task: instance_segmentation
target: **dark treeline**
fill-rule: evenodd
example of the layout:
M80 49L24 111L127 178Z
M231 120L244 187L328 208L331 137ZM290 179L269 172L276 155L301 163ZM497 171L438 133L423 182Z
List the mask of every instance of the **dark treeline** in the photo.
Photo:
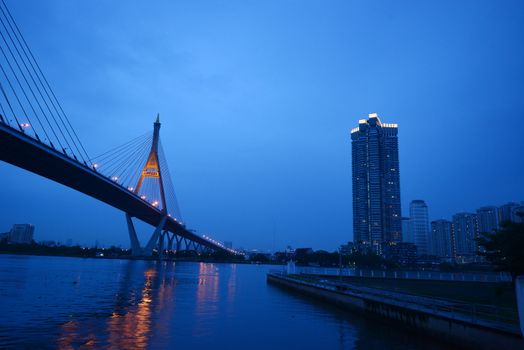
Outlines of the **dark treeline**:
M328 267L329 266L353 266L365 268L392 268L397 266L393 261L387 260L371 251L365 252L353 252L350 254L341 254L338 252L328 252L323 250L319 250L309 253L299 253L295 255L295 261L301 265L316 265Z
M2 242L0 245L0 253L7 254L41 255L48 256L59 256L82 257L88 258L92 257L105 258L132 258L131 250L113 246L108 248L72 246L60 245L47 245L34 242L31 244L15 244ZM175 259L197 261L212 261L221 262L225 261L238 262L244 262L244 257L221 251L202 253L198 253L194 251L182 251L175 253L171 252L163 254L165 259ZM158 252L154 251L153 255L150 259L158 259Z
M355 252L350 254L341 254L338 252L330 252L323 250L305 252L299 251L295 253L277 253L272 257L265 254L257 254L251 257L251 262L262 263L271 263L284 264L293 259L298 265L309 266L336 267L341 266L352 266L366 268L391 268L396 267L395 263L383 258L371 251L363 253L359 252Z
M51 246L34 242L31 244L14 244L0 243L0 253L23 254L39 255L62 256L94 257L98 255L106 257L125 257L131 255L130 251L118 247L102 248L90 247L92 248L76 246L56 245Z

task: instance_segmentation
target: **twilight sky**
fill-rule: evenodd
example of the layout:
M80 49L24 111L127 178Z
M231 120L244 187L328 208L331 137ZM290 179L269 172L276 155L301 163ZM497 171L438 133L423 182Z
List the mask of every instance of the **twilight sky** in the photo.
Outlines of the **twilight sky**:
M411 199L424 199L429 205L430 219L447 218L457 211L474 211L479 206L524 200L524 2L517 0L382 1L322 0L135 1L11 0L7 2L88 152L93 156L151 130L156 112L161 114L161 135L184 219L189 227L244 248L283 249L287 245L333 250L352 238L350 129L369 113L378 112L383 122L399 123L399 134L402 211L406 216ZM75 191L5 163L0 163L1 195L0 232L8 231L13 223L35 223L35 239L72 240L81 244L129 245L124 213ZM146 241L153 228L141 224L141 239Z

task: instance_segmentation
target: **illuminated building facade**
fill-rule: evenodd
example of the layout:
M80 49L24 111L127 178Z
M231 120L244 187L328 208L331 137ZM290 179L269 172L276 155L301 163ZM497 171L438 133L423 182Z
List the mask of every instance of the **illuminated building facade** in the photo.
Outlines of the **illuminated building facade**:
M452 226L455 243L456 257L462 257L475 256L478 250L478 246L475 239L479 236L478 223L478 218L476 214L470 213L458 213L453 216L452 222L453 222Z
M430 254L438 256L440 258L447 259L451 259L453 256L453 244L452 225L451 221L440 219L431 222L431 230L430 234L431 238L429 241L431 242L431 246L429 250Z
M419 255L428 255L429 253L428 248L430 244L429 239L429 231L428 208L424 200L413 200L410 204L410 227L411 233L413 237L413 241L417 247L417 251Z
M353 196L353 223L354 241L375 243L388 242L401 242L401 214L400 191L398 145L398 124L382 123L377 114L369 114L369 118L360 120L358 127L351 130L352 148L352 174Z
M498 229L499 225L498 214L498 208L494 206L485 206L477 209L478 224L478 228L480 233L491 233Z

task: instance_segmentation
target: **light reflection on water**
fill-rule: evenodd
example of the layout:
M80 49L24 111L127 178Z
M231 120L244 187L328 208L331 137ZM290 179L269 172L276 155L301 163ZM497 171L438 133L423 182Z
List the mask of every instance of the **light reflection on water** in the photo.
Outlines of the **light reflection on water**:
M441 349L434 342L379 323L355 316L266 284L265 275L269 267L254 265L156 262L0 255L0 309L5 316L0 319L0 348L54 348L67 349L90 348L129 349L164 348L275 349L285 348L394 349Z

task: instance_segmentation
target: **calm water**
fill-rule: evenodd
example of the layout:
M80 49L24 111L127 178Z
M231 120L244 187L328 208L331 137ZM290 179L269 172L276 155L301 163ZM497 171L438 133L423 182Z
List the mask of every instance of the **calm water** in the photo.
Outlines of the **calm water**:
M0 348L92 348L137 349L148 348L215 349L445 349L434 344L432 340L336 309L267 284L265 276L270 267L254 265L187 263L164 263L136 261L0 255Z

